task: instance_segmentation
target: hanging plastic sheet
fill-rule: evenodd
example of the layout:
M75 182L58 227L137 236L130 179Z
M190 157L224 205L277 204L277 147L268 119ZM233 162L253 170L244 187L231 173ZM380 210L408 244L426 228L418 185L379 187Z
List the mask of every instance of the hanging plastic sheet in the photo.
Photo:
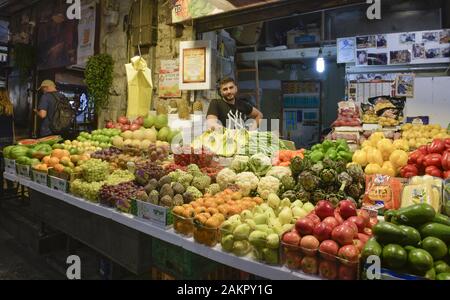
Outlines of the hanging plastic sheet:
M128 88L128 103L127 116L130 118L134 118L140 116L147 116L151 109L153 93L153 84L151 71L148 67L147 63L140 55L131 59L131 63L126 65Z

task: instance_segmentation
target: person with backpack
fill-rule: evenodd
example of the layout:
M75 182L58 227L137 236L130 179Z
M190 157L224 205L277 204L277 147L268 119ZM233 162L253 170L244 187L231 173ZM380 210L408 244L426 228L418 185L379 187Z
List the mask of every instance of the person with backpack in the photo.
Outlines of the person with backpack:
M74 110L71 106L68 99L56 89L56 84L50 80L44 80L39 88L43 93L38 108L35 112L42 120L40 128L40 137L44 137L52 135L66 135L73 125L76 114Z

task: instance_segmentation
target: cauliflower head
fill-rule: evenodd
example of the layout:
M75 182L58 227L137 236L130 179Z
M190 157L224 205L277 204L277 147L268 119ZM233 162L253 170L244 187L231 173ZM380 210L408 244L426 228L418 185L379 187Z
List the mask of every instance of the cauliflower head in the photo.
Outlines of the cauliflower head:
M279 190L281 183L276 177L271 176L262 177L258 185L258 189L257 190L259 195L265 200L266 200L271 193L277 194Z
M259 183L259 179L254 173L250 172L244 172L237 175L236 178L235 184L239 186L240 189L243 196L249 196L251 192L257 189Z

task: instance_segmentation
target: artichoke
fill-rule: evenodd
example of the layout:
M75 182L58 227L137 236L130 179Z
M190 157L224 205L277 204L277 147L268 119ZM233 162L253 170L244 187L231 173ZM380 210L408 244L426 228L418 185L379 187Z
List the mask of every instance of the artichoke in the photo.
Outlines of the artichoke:
M359 199L364 192L363 187L361 184L356 183L349 185L346 189L346 194L354 199Z
M304 203L306 203L310 201L311 199L311 194L303 189L304 188L300 188L296 190L296 199L302 201Z
M346 171L346 164L345 160L340 160L336 162L335 163L335 169L338 174Z
M363 184L365 183L365 176L364 171L360 165L356 164L351 164L347 169L347 173L352 177L354 182L357 182Z
M285 191L293 190L294 189L296 184L294 178L291 176L285 176L281 179L282 189Z
M286 198L290 200L292 202L293 202L297 199L297 195L295 191L291 190L287 190L289 191L284 192L281 197L281 199L286 199Z
M293 176L296 177L304 171L309 169L312 165L312 163L309 158L306 157L303 159L299 157L296 157L292 159L290 167L292 172Z
M299 176L299 180L298 180L302 187L307 191L311 192L318 188L318 187L320 183L320 179L316 176L311 173L313 172L307 171L303 171Z
M322 200L325 200L327 198L327 194L321 189L316 189L318 190L314 191L312 198L313 198L313 203L315 204Z
M333 169L325 169L321 172L320 176L324 184L329 185L333 184L336 182L337 176L337 172Z
M337 180L338 178L338 183L341 185L340 190L344 190L344 189L349 186L353 183L353 179L347 172L343 172L339 174Z
M323 164L324 168L329 169L336 169L336 162L330 159L330 158L326 158L323 160Z
M327 200L332 203L333 206L337 207L339 203L342 199L341 197L336 194L331 194L329 195L328 195L326 200Z
M319 176L320 176L320 175L324 168L324 166L322 162L319 162L315 164L311 167L311 171L315 174L313 175Z

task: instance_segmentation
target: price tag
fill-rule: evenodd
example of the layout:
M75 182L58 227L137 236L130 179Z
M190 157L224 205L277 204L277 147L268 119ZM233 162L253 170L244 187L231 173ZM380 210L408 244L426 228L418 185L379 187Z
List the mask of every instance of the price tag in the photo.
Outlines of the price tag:
M47 174L45 173L34 171L33 170L34 181L39 184L47 186L48 182L47 178Z
M17 166L18 175L22 177L29 178L30 178L30 171L31 167L30 166L18 165Z
M56 190L67 193L66 192L68 191L68 186L67 181L56 177L50 177L50 187L55 190Z
M5 171L6 173L16 175L17 173L16 168L16 164L15 160L6 159L5 157Z

